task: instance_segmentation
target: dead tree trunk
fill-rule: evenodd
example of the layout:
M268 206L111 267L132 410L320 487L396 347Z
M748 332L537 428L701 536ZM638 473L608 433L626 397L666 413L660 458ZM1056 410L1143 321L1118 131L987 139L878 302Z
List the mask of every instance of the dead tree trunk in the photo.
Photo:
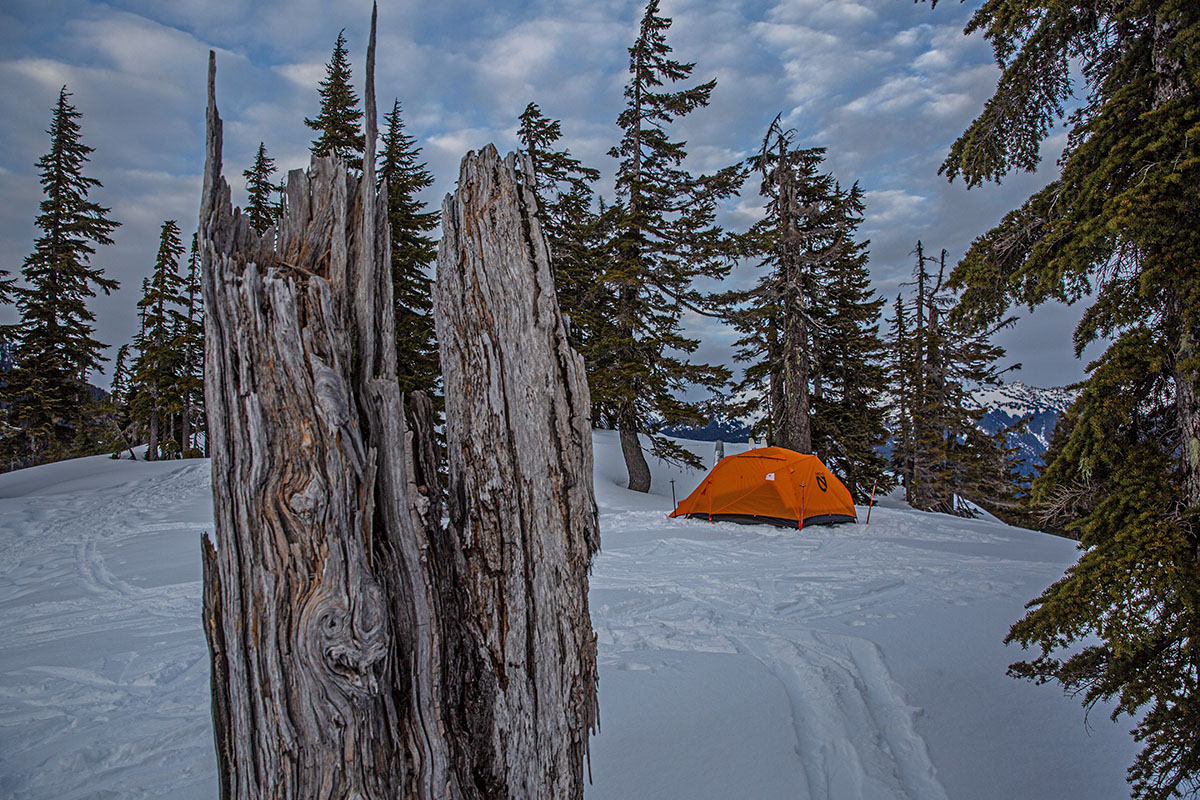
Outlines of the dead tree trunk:
M450 480L449 508L452 525L460 531L466 560L468 600L484 635L479 662L500 689L470 724L482 749L493 743L507 798L582 798L582 774L589 730L595 723L596 652L587 605L587 573L599 541L591 475L590 401L581 357L570 348L557 303L547 248L538 223L531 161L523 157L520 172L513 154L502 160L491 145L463 159L457 192L444 203L434 304L445 389Z
M423 396L402 397L396 378L385 187L375 190L374 18L364 91L367 149L361 181L334 159L315 159L309 171L289 173L285 217L262 238L231 208L229 187L221 177L221 122L216 110L214 57L210 55L207 157L200 220L206 339L205 390L212 447L215 543L204 540L204 619L212 663L213 718L223 798L581 798L587 728L595 718L595 651L586 601L587 572L597 541L585 383L579 358L567 346L529 193L512 171L491 171L490 193L457 206L487 254L482 260L443 248L442 279L463 289L438 288L438 328L443 337L451 475L451 530L443 530L431 408ZM489 218L517 220L519 233L487 225ZM512 208L477 206L498 197Z

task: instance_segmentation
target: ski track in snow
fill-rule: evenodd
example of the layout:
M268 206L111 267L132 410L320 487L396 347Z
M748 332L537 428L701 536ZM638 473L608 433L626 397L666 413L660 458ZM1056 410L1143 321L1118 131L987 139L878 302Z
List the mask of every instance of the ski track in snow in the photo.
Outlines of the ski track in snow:
M744 654L762 663L781 684L788 699L796 743L807 783L795 796L823 800L843 798L920 798L943 800L947 797L914 722L920 711L908 704L903 688L892 680L879 648L870 640L831 629L854 629L873 619L892 619L938 597L965 604L973 597L1013 591L1013 585L995 580L995 560L968 557L966 571L960 555L944 566L931 561L928 550L916 549L907 558L888 540L875 538L881 529L894 538L915 537L933 546L962 540L930 525L919 526L877 509L875 525L791 530L717 523L703 533L720 539L698 541L685 536L698 523L663 519L661 511L629 512L603 517L602 534L611 540L628 541L621 535L675 528L682 536L604 548L597 560L592 583L602 666L629 669L629 657L647 650Z
M1003 599L1016 607L1060 575L1071 551L1063 542L994 524L877 506L870 524L791 529L667 519L669 496L630 494L610 480L620 455L614 435L596 433L602 549L594 564L590 602L599 645L601 732L593 741L588 800L703 798L834 800L944 800L965 795L945 781L961 751L939 752L928 739L928 717L896 675L895 636L937 637L920 623L930 613ZM199 534L212 528L208 460L150 464L94 458L0 475L0 798L212 798L217 794L209 709L208 656L201 624ZM674 477L684 493L701 478L655 467L656 492ZM904 681L934 664L905 658ZM1008 788L969 796L1020 798ZM1048 760L1054 769L1065 754L1053 751ZM1118 765L1114 795L1123 796Z
M33 494L0 500L0 758L0 796L8 798L214 797L216 790L208 708L208 658L200 622L199 534L211 528L209 464L206 460L137 466L101 458L93 461L95 470L130 471L129 482L63 494Z

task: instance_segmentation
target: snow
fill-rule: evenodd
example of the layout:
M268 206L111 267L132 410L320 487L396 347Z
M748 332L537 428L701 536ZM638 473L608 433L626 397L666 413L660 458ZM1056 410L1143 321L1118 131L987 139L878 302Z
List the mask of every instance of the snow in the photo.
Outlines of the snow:
M971 397L977 407L986 411L998 410L1016 419L1041 411L1049 410L1061 415L1072 404L1079 394L1078 390L1067 387L1038 388L1019 381L1008 383L995 386L976 387L971 393Z
M1124 771L1137 749L1125 729L1098 707L1090 715L1057 688L1014 681L1003 670L1022 655L1001 640L1026 603L1077 557L1072 542L987 521L910 511L892 497L879 501L868 524L787 529L669 519L671 486L682 499L704 476L651 463L655 486L649 495L628 492L616 434L596 432L596 482L603 546L595 562L590 600L599 643L601 732L592 739L590 800L641 798L822 798L833 799L1127 798ZM0 798L212 798L217 794L208 705L208 657L200 622L200 534L212 526L207 460L149 463L96 457L0 475ZM683 442L712 463L713 445ZM747 448L726 444L727 455Z

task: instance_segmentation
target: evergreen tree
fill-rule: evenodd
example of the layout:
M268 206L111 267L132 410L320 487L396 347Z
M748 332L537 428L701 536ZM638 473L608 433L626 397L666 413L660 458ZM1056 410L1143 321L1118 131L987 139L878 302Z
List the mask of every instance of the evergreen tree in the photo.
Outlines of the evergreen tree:
M271 177L276 171L274 159L267 156L264 143L260 142L253 165L242 173L247 182L248 199L246 210L252 228L261 235L275 222L276 210L271 203L271 196L277 187L271 182Z
M720 277L728 272L721 231L714 224L716 203L737 190L744 174L732 166L712 176L694 176L681 167L686 154L683 142L670 140L667 130L676 120L707 104L716 81L673 92L658 89L689 78L694 65L671 60L665 34L672 21L658 15L659 0L647 4L634 45L630 49L630 80L625 90L627 105L617 119L623 138L609 153L619 160L616 184L620 203L612 209L613 242L605 281L613 297L613 319L593 345L610 356L594 370L593 398L604 423L618 428L630 479L629 488L645 492L650 488L650 474L637 434L654 432L656 424L697 424L702 411L699 405L681 400L675 393L690 384L716 389L728 379L728 369L689 362L677 355L694 352L699 343L681 334L680 317L685 308L707 313L705 300L692 284L698 276ZM696 464L699 459L662 437L652 437L652 451L658 458Z
M124 344L119 347L115 361L109 396L116 407L123 407L127 403L130 386L129 344Z
M583 165L567 151L552 149L562 136L560 122L545 117L536 103L530 102L519 118L518 138L531 161L539 200L539 217L543 232L548 241L559 306L570 322L570 337L573 344L585 354L585 363L592 364L586 353L596 316L608 311L597 307L599 299L607 297L601 293L602 266L598 263L596 242L600 218L592 210L593 195L592 184L599 179L599 171Z
M762 176L761 194L768 198L767 214L760 226L759 236L764 239L767 261L774 269L767 286L780 311L775 323L779 348L778 379L780 407L772 412L776 416L774 444L802 453L812 453L811 416L811 381L816 358L813 332L814 312L822 301L821 270L843 253L830 251L845 244L836 224L841 221L831 175L818 175L817 168L823 159L824 149L796 149L791 146L795 131L783 131L776 116L752 165Z
M965 497L1001 508L988 497L1009 498L1015 490L1009 484L1015 466L1005 445L979 431L977 424L983 412L975 407L970 395L972 387L998 384L1000 372L995 364L1005 351L988 342L997 330L1012 323L1010 318L982 329L963 316L951 314L959 299L946 288L945 251L936 259L925 255L921 241L915 248L914 284L917 289L910 318L898 298L893 329L893 350L901 360L891 368L892 393L902 418L898 420L899 439L893 462L899 464L907 501L916 509L971 514L958 498ZM936 275L929 270L932 263L939 267Z
M1027 417L989 435L977 426L973 426L964 437L963 447L976 457L967 460L963 472L961 493L985 510L1012 525L1029 528L1037 528L1029 498L1030 482L1021 472L1022 462L1019 445L1012 443L1016 434L1027 431Z
M129 367L129 375L125 397L125 405L128 416L132 442L140 443L147 441L147 432L143 427L143 420L140 411L145 401L141 397L144 388L138 380L141 357L141 350L146 339L148 308L142 301L150 292L150 277L143 277L141 285L141 296L137 305L138 309L139 328L133 339L133 360Z
M430 395L439 407L440 367L432 311L431 282L428 271L436 256L436 243L429 234L438 226L438 213L425 211L426 204L417 198L418 193L432 184L433 179L419 158L421 150L404 129L400 105L397 99L390 113L384 116L387 127L382 138L383 146L377 171L380 186L386 181L388 194L388 214L391 227L391 258L396 337L397 375L403 392L422 391Z
M917 362L913 354L914 341L911 331L911 318L905 306L902 294L897 294L888 335L890 357L887 368L888 383L892 397L891 411L889 419L892 432L892 447L891 462L894 473L905 488L911 486L913 470L913 421L911 411L915 393Z
M52 149L38 161L45 198L35 224L41 233L21 269L26 285L15 290L20 319L13 331L18 354L18 366L8 374L3 396L10 403L9 422L16 430L5 441L9 463L29 465L65 456L74 451L81 456L95 449L81 436L92 400L87 380L90 371L102 364L105 345L93 338L93 315L86 303L99 290L107 294L118 287L117 281L104 277L103 269L89 265L96 247L112 243L110 233L120 225L106 216L109 210L88 199L90 190L102 184L82 173L93 149L81 143L80 113L74 108L64 85L60 92L48 132ZM1 291L7 293L12 285L5 279Z
M287 180L284 176L275 188L277 195L277 202L272 208L272 212L276 220L284 216L286 204Z
M188 263L188 268L183 287L183 312L176 322L178 329L175 334L181 360L178 384L181 405L180 446L183 457L202 456L207 449L207 427L204 409L204 339L203 302L199 278L200 264L197 235L193 234ZM200 448L195 441L203 436L204 448Z
M338 35L330 61L327 65L326 78L318 84L322 107L316 119L305 118L305 124L321 135L311 143L311 152L316 156L333 156L343 159L350 168L361 171L365 140L361 127L362 112L358 106L359 100L352 87L352 79L343 28Z
M184 250L179 237L179 229L175 220L167 220L162 226L159 249L153 271L138 306L144 312L143 331L136 342L139 352L135 369L132 412L148 433L147 461L177 452L178 443L167 433L184 408L180 380L184 354L179 334L188 321L180 309L185 307L184 280L180 274L178 261Z
M1091 6L1000 0L982 5L967 28L990 39L1003 75L981 115L952 147L942 171L973 186L1037 164L1039 145L1072 96L1071 64L1082 69L1081 104L1065 119L1068 135L1058 177L975 242L952 276L964 288L964 313L993 319L1013 304L1094 298L1075 333L1076 353L1101 336L1113 343L1090 368L1080 397L1069 414L1070 432L1033 488L1035 501L1077 497L1078 502L1056 503L1085 545L1084 555L1068 575L1039 598L1010 638L1041 650L1037 658L1013 667L1016 675L1058 681L1090 702L1116 698L1118 710L1137 719L1136 737L1145 746L1128 773L1136 796L1157 799L1200 788L1198 664L1193 645L1200 602L1197 560L1200 549L1200 270L1200 58L1200 5L1178 0L1148 0L1136 3L1103 2Z
M127 433L131 426L129 399L131 388L131 380L130 345L124 344L119 347L114 363L113 375L110 387L108 400L112 431L109 448L114 459L119 458L121 452L129 446L132 454L131 443Z
M965 434L972 422L956 400L948 369L954 367L945 353L949 343L944 331L945 317L953 302L953 297L944 290L944 250L940 261L925 256L922 243L918 241L914 252L916 256L913 338L909 355L914 359L912 394L910 404L912 416L910 450L911 463L910 482L906 484L906 500L915 508L953 513L956 509L950 440ZM931 262L941 265L935 281L927 268Z
M724 295L730 321L742 334L737 359L752 362L738 388L747 399L741 411L753 413L766 394L765 432L770 443L800 452L818 452L843 479L856 497L863 498L875 481L886 478L886 460L876 450L885 440L883 409L877 399L884 385L878 321L883 301L871 299L866 244L853 241L863 208L858 185L844 192L831 176L818 171L825 155L822 148L799 149L793 146L795 131L782 129L778 116L771 124L759 153L750 164L762 177L760 192L767 200L766 214L744 237L746 252L758 255L767 271L752 290Z
M816 359L813 380L812 438L814 449L830 469L836 472L856 500L864 503L874 485L886 493L895 485L881 450L886 440L885 408L881 398L886 386L884 347L878 331L884 300L873 297L868 266L867 242L853 243L854 234L862 216L861 191L856 183L847 193L834 192L843 216L839 223L845 248L827 264L828 275L823 288L825 302L814 309Z

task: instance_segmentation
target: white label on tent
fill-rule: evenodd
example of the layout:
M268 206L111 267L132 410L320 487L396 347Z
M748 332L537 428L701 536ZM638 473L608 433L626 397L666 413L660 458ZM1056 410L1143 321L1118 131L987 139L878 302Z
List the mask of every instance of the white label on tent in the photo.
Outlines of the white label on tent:
M775 479L775 473L771 472L773 473L769 473L765 476L765 480L772 481L776 480Z

